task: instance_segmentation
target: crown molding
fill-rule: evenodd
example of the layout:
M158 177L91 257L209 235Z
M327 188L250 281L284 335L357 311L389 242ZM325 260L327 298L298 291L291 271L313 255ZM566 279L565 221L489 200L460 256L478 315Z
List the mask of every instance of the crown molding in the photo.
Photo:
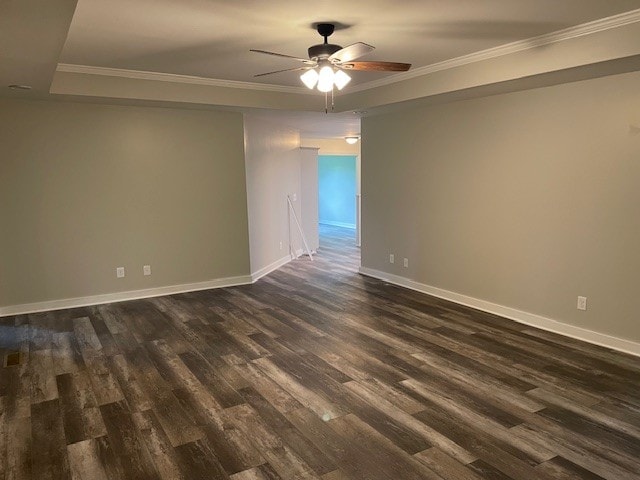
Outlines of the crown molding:
M357 92L391 84L429 74L511 54L600 32L640 22L640 9L630 11L582 24L539 36L506 44L455 58L413 69L407 72L392 75L357 86L352 87L349 92Z
M551 44L616 28L635 23L640 22L640 9L630 11L535 37L510 43L421 67L349 88L349 94L387 85L437 72L528 50ZM264 91L312 95L317 92L301 87L296 87L229 80L215 79L193 76L154 72L59 63L56 70L60 72L75 73L167 82Z
M229 80L217 79L184 75L144 71L123 69L82 65L59 63L56 69L57 72L86 74L93 75L118 77L125 78L197 85L266 91L286 93L305 94L310 94L309 90L303 87L295 87Z

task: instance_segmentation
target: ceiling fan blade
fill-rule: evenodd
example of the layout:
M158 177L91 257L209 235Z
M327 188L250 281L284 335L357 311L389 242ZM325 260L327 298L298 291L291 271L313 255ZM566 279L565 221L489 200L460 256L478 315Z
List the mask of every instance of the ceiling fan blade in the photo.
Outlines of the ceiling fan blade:
M263 73L254 75L254 77L259 77L278 73L294 71L307 70L314 67L308 66L310 67L299 67L280 70Z
M343 48L332 54L329 58L330 61L334 61L343 63L346 62L350 62L350 61L363 56L373 51L376 47L360 42L358 42Z
M339 65L340 67L348 70L367 71L390 71L401 72L408 71L412 64L392 62L381 62L373 61L371 62L353 62L343 63Z
M305 59L288 55L267 51L255 49L250 49L251 52L261 53L264 54L292 59L297 60L310 65L315 65L315 62L309 59Z

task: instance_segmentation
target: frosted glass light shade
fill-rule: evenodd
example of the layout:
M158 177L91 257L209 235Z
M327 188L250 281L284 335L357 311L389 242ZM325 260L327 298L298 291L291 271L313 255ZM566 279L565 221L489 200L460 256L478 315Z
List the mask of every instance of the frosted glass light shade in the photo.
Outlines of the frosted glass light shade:
M349 137L345 137L345 141L349 144L354 144L358 142L359 138L360 137L354 136L347 136Z
M334 72L331 66L325 66L320 69L317 87L318 90L322 92L329 92L333 89L334 79Z
M300 77L300 78L307 88L312 89L313 89L318 81L319 76L316 70L314 69L310 69L303 73Z
M337 70L334 75L334 79L333 79L335 86L339 89L337 90L341 90L351 81L351 77L346 73L342 70Z
M315 68L309 69L302 74L300 78L307 88L312 89L317 86L317 89L321 92L325 93L333 90L334 86L340 90L341 90L351 81L351 77L344 71L339 69L335 70L331 65L324 65L319 71Z

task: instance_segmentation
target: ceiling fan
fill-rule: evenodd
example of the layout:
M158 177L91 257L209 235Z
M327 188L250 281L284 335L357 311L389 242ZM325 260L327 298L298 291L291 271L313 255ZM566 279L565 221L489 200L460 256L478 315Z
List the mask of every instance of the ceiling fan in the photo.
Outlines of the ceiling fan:
M339 91L352 80L344 70L365 71L400 72L408 71L412 65L406 63L371 61L353 61L373 51L375 47L361 42L355 43L343 48L339 45L328 43L328 38L334 31L336 25L329 23L318 23L316 27L317 31L324 39L324 43L311 46L308 50L308 59L263 50L251 49L250 51L263 54L287 58L302 62L303 66L280 70L254 75L256 77L291 71L306 71L300 77L304 84L310 89L316 87L320 91L325 93L333 92L334 85Z

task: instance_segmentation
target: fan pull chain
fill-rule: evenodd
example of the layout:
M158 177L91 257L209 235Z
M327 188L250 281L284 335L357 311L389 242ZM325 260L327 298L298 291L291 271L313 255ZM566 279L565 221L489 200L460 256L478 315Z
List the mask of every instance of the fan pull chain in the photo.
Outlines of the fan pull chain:
M325 92L325 114L328 114L329 108L329 102L328 98L329 94L328 92ZM332 89L331 92L331 110L333 113L335 107L334 100L334 89Z

